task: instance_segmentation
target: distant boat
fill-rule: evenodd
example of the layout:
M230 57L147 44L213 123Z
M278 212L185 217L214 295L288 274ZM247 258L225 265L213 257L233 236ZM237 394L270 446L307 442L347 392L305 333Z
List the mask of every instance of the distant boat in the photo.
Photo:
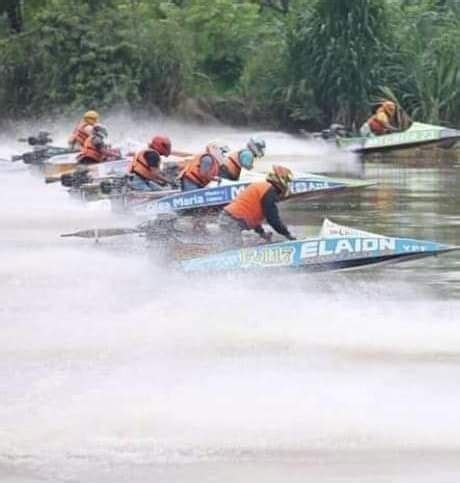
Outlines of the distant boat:
M435 144L447 148L453 146L460 138L460 130L452 129L440 126L414 122L407 130L378 136L373 135L366 137L351 137L337 136L336 140L338 147L357 152L366 153L384 151L388 151L394 149L399 149L410 148L430 144Z

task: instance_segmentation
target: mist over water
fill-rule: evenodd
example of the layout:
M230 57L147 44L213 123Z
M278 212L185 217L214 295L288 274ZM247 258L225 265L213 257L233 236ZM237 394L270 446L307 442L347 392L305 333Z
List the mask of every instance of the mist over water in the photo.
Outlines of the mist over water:
M135 220L113 214L99 204L84 205L71 199L60 185L46 185L21 164L0 163L1 196L0 211L0 474L55 481L153 481L249 481L283 481L287 474L295 481L377 481L441 481L453 481L460 467L454 453L460 449L459 384L460 343L459 304L456 294L458 258L451 257L405 266L348 274L297 275L277 277L231 276L192 278L160 266L146 251L142 239L132 236L104 240L97 244L89 240L59 238L59 233L98 226L130 226ZM402 223L402 217L413 219L388 197L383 205L380 191L337 203L304 206L307 214L292 206L285 214L299 232L312 229L307 224L326 212L365 229L375 224L391 233L403 232L423 236L453 242L459 234L458 222L444 205L444 230ZM222 127L207 128L165 120L139 121L120 114L104 119L113 140L142 145L157 131L168 133L178 148L197 150L211 140L220 140L238 148L252 132ZM277 133L264 133L272 158L291 162L298 171L346 171L359 165L357 160L312 142ZM18 133L9 133L0 137L0 159L25 148L11 140ZM64 144L72 123L51 125L56 144ZM419 173L416 191L420 196L434 188ZM423 462L430 462L431 473L427 473ZM375 218L370 207L384 214ZM432 213L439 207L428 200ZM20 126L20 136L31 126Z

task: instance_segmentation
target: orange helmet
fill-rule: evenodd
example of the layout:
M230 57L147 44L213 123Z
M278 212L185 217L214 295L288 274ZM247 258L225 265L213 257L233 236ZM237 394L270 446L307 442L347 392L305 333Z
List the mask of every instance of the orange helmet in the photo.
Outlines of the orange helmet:
M271 170L268 174L266 179L278 188L283 196L287 196L289 192L289 184L293 178L293 174L291 170L282 166L273 165Z
M395 103L387 100L388 101L384 101L382 105L383 109L387 114L392 115L395 113L396 107Z

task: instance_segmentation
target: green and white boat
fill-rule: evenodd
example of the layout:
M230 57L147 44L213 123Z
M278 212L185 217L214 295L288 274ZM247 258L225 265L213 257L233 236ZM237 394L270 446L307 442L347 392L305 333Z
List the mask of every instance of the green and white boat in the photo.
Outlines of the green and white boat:
M401 149L417 147L422 145L433 144L446 148L452 147L460 138L460 130L452 129L440 126L414 122L407 130L378 136L373 135L365 137L337 137L336 141L339 147L356 152L366 153L391 150L392 149Z

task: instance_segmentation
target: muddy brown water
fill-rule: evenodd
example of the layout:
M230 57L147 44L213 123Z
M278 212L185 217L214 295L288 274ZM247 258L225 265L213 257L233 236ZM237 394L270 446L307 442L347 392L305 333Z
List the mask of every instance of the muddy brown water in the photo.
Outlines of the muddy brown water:
M456 254L364 271L311 275L188 278L168 271L146 256L143 241L134 237L95 244L84 240L62 240L58 235L65 231L132 222L97 207L73 203L58 185L47 186L24 167L0 165L2 187L0 213L0 480L26 483L42 481L218 482L457 482L460 471L460 388L458 381L460 366L460 256ZM427 163L421 168L396 159L365 163L364 176L377 180L378 186L359 193L326 200L285 205L282 213L298 235L316 233L324 217L368 231L460 244L459 167L452 163ZM360 170L358 161L277 133L265 134L275 153L266 162L282 161L307 171ZM194 140L219 136L225 137L226 129L196 130ZM192 136L181 137L183 125L170 124L169 128L185 145ZM243 143L248 133L230 132L228 142ZM14 147L3 141L0 150L10 154ZM129 133L139 132L124 118ZM141 125L146 134L153 127Z

